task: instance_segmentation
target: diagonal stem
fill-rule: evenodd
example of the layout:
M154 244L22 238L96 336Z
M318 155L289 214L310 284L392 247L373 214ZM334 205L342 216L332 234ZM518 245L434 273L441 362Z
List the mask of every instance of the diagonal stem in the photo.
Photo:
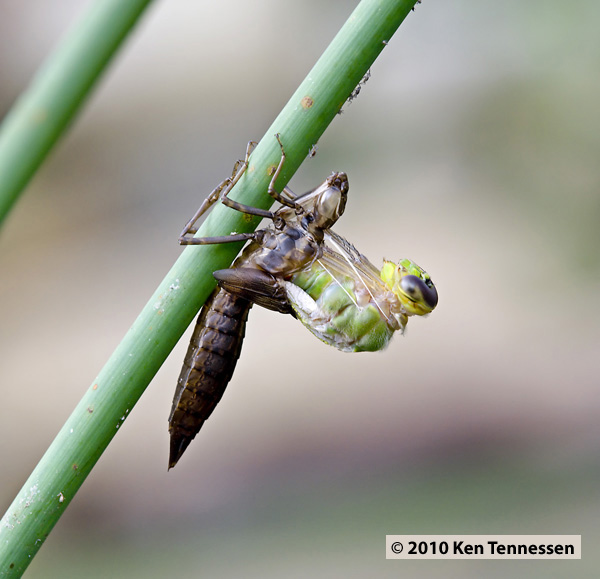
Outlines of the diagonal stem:
M240 248L240 244L190 246L184 250L104 367L87 391L27 481L0 523L0 572L10 576L21 575L107 446L214 286L213 270L228 267ZM363 0L359 5L271 126L252 154L248 170L232 192L239 202L266 209L273 203L267 191L272 174L280 159L280 147L273 135L280 132L287 157L276 187L281 191L416 2L412 0ZM257 226L258 218L251 219L219 204L212 211L198 232L200 236L226 235L232 232L248 232Z

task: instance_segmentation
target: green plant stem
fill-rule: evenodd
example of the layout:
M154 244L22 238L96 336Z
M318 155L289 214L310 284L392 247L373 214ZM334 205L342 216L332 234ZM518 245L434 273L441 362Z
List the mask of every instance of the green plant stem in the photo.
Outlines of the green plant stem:
M240 243L208 246L193 246L185 249L91 386L27 481L0 523L0 572L19 576L31 560L72 498L214 286L213 271L227 266L239 251ZM277 185L282 187L295 171L413 6L416 1L380 0L363 0L351 16L269 129L252 154L249 169L235 188L232 197L247 204L265 208L273 202L266 193L272 168L279 162L280 152L274 133L280 133L288 157ZM257 221L218 204L210 213L197 235L225 235L233 231L249 231L257 225Z
M96 0L39 71L28 89L15 104L0 126L0 219L1 223L48 153L76 115L110 60L151 0Z

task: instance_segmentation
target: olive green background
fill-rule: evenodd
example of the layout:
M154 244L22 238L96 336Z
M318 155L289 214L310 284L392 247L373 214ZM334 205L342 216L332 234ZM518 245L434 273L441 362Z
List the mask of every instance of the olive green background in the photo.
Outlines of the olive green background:
M600 506L599 337L600 103L600 5L592 1L425 1L410 15L380 57L358 98L338 117L290 184L297 193L317 185L334 169L349 173L350 201L337 229L373 261L411 257L431 274L440 294L439 308L427 319L410 320L406 337L397 337L385 353L345 355L323 345L291 318L253 309L241 360L222 403L175 469L167 473L167 418L188 335L173 352L29 568L27 577L364 577L589 577L597 574ZM353 9L355 2L155 2L72 130L42 168L0 233L0 507L5 509L178 254L177 234L208 192L226 175L249 141L263 133ZM582 534L582 561L385 561L385 534ZM0 114L4 115L45 57L85 7L80 2L0 2Z

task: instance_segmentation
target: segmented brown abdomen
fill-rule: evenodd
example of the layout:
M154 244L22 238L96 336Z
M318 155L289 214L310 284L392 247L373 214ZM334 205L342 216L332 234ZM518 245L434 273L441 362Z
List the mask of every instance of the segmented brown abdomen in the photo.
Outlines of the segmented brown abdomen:
M247 318L252 303L244 299L230 294L220 288L216 288L203 306L191 339L178 382L169 421L170 443L169 470L174 466L219 402L232 375L241 351Z
M178 382L169 421L170 441L169 469L175 465L220 400L231 378L241 351L246 322L252 302L218 287L206 302L199 316ZM231 268L247 268L268 273L273 276L293 272L306 266L320 255L320 246L298 226L288 226L282 231L264 230L257 232L255 241L247 246Z

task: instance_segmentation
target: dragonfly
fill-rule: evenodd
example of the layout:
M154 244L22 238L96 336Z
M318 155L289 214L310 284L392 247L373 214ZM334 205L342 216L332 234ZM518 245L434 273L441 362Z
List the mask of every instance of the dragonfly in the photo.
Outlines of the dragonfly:
M183 230L179 240L181 244L206 244L251 241L230 268L213 272L218 284L200 312L178 382L169 419L170 443L169 469L175 465L219 402L231 378L241 351L248 314L253 304L296 317L310 331L324 342L342 351L375 351L385 348L396 331L404 331L409 316L429 314L437 304L437 292L428 274L412 261L386 262L380 272L351 244L330 229L343 214L347 200L348 178L344 172L333 173L320 186L298 197L287 187L279 194L274 185L285 160L285 152L280 139L276 134L281 150L281 158L267 191L282 206L274 212L243 205L229 198L228 194L247 169L252 142L248 144L244 160L235 164L232 176L213 190ZM218 200L228 206L241 212L271 219L271 225L255 232L204 238L193 237L198 219Z
M379 351L385 349L396 332L404 333L409 316L426 316L437 306L438 298L437 291L428 273L410 259L404 259L396 263L385 259L380 271L346 239L332 231L327 231L321 256L305 269L294 272L289 276L275 279L264 285L249 282L234 269L218 271L214 273L220 287L271 310L290 314L299 320L311 333L327 344L345 352Z
M320 186L298 197L286 186L280 195L275 188L275 182L285 162L285 153L280 137L276 134L281 150L281 158L268 187L268 192L282 207L275 212L247 206L230 199L228 195L248 167L251 149L254 144L249 142L244 160L235 164L232 176L213 190L183 230L179 240L181 244L197 245L246 241L250 242L231 268L257 288L272 285L268 294L278 293L272 282L307 268L321 255L325 232L334 224L345 210L349 182L345 173L333 173ZM169 421L170 443L169 469L175 465L220 400L231 378L241 351L248 313L254 303L261 303L258 297L251 301L217 286L203 306L197 321L177 384ZM227 206L244 213L270 219L271 226L252 233L241 233L218 237L192 237L197 231L196 222L218 199Z

